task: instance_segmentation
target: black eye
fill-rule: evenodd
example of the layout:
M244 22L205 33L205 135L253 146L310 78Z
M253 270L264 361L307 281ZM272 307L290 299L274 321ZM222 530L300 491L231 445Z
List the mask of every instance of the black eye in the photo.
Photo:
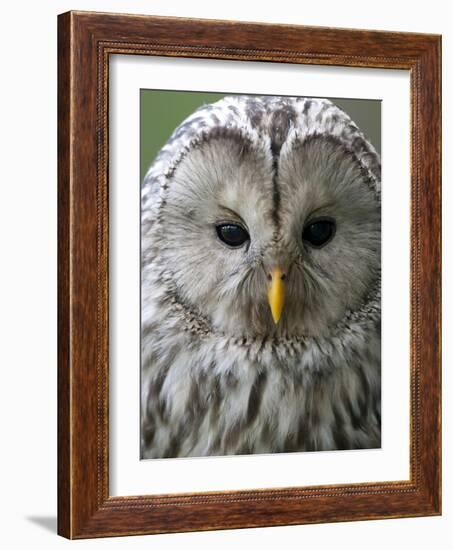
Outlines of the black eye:
M321 220L314 221L305 226L302 236L303 240L307 242L314 247L321 247L329 242L334 236L336 227L334 221L330 219L319 219Z
M250 237L246 230L241 226L236 224L230 223L225 223L216 226L217 235L221 241L232 247L239 247L245 243Z

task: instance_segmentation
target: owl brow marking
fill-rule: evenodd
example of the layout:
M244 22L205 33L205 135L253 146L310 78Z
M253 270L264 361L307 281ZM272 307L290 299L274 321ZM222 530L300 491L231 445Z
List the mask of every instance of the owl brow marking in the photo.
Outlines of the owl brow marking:
M274 157L273 162L273 179L272 177L273 191L272 196L273 200L273 204L272 217L274 222L276 226L276 233L278 234L280 227L280 214L279 212L281 199L278 184L278 159Z
M273 159L272 166L273 175L272 179L273 187L273 210L272 214L273 220L276 226L276 233L275 238L277 241L280 230L280 211L281 197L278 182L279 160L281 149L287 137L290 127L296 117L294 109L289 105L283 103L277 111L273 112L270 122L269 132L271 140L271 151Z
M311 211L309 216L308 217L308 222L306 223L310 223L311 218L312 219L320 213L322 214L326 211L329 210L335 206L335 205L334 201L330 203L326 203L319 207Z
M233 219L239 221L242 225L243 223L244 228L248 230L247 224L245 222L239 214L227 207L223 205L219 205L219 209L223 211L227 215L231 216Z

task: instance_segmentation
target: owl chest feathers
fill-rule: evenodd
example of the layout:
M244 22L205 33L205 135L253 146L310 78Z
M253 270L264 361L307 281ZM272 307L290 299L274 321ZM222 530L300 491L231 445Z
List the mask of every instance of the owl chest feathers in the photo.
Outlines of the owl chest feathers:
M370 338L370 330L365 341L362 332L355 330L324 349L321 342L261 341L250 343L209 335L196 339L189 333L176 327L160 330L154 325L144 338L142 351L143 361L142 384L142 458L150 458L306 451L380 447L380 338Z

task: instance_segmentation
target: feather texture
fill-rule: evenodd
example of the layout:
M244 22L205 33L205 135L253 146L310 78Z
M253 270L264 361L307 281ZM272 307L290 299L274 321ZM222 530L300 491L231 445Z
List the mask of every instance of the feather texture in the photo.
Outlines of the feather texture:
M201 107L177 128L148 171L142 188L142 428L141 455L146 458L369 448L380 447L380 160L377 152L347 115L327 100L317 99L237 96ZM268 267L276 264L287 267L286 300L281 319L275 326L267 300ZM317 250L301 240L305 225L322 217L336 220L336 232L332 241ZM247 245L233 250L219 241L214 226L225 221L243 224L251 237Z

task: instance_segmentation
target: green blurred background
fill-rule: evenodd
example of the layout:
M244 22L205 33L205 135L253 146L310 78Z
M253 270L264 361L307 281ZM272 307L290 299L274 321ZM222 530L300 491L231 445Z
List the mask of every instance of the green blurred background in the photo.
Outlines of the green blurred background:
M204 92L153 90L141 89L140 94L140 158L141 180L145 175L147 170L161 148L166 142L174 130L185 118L196 110L199 106L217 101L229 94ZM381 150L381 100L376 100L328 98L348 114L370 140L380 154Z

